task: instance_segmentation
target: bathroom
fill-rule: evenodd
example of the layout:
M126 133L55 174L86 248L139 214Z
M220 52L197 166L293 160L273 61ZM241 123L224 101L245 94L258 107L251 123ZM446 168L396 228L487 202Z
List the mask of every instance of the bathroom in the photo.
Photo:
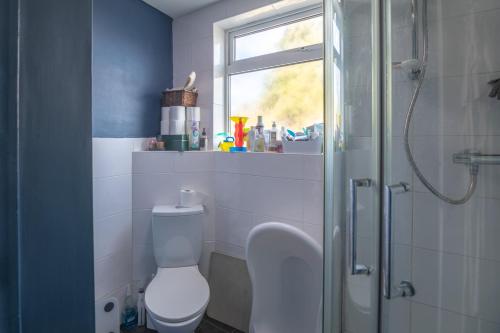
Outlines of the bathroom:
M500 45L495 33L500 30L500 0L65 0L0 0L0 214L0 332L210 332L487 333L500 332L500 247L497 240L500 235ZM171 116L177 106L195 111L177 126L179 118ZM193 119L200 141L194 142L193 128L184 124ZM186 136L181 144L171 142L174 136ZM171 101L176 92L182 92L183 100Z

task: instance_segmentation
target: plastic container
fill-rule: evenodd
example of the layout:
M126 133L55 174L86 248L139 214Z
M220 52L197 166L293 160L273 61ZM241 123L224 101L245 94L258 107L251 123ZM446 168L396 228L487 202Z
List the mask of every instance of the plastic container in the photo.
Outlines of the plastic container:
M189 136L187 135L165 135L161 137L163 138L162 139L165 144L165 150L170 151L185 151L189 150Z
M286 153L309 154L321 154L322 152L323 140L317 139L318 140L302 141L289 141L285 140L282 142L283 146L283 152Z

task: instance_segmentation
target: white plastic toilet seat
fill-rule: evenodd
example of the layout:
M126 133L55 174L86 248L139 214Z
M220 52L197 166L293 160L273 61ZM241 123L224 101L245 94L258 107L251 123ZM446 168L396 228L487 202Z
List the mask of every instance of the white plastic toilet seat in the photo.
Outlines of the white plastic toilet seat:
M178 323L188 321L200 315L207 307L209 299L209 287L207 282L199 271L197 266L188 266L190 267L167 268L159 268L156 275L147 288L145 294L145 306L152 318L163 322Z

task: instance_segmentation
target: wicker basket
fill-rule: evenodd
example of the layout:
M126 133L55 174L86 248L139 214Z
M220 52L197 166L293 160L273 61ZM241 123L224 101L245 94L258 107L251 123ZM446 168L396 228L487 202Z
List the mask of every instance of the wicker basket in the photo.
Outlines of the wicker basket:
M190 91L182 90L174 90L170 91L164 91L162 101L162 107L179 106L192 107L196 106L198 93Z

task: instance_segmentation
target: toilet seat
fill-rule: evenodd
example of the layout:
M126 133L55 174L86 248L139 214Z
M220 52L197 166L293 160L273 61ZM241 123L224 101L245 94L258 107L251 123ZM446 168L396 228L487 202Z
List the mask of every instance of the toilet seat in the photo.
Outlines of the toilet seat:
M158 272L147 288L145 294L145 305L148 312L154 319L164 322L173 323L178 323L188 321L200 315L207 307L209 299L209 287L207 282L199 271L197 266L188 266L190 267L167 268L158 268Z

